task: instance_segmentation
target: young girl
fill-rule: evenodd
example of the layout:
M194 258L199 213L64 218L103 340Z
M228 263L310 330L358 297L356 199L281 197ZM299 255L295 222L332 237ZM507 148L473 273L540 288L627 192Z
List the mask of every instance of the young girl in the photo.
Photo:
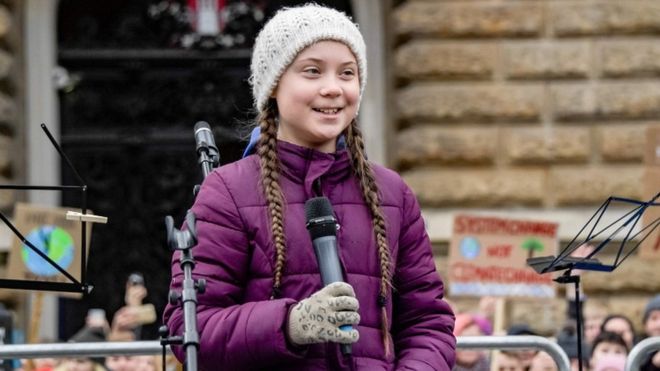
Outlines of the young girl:
M602 332L607 331L616 333L620 335L626 343L628 349L632 349L636 342L634 326L629 318L623 315L619 314L612 314L605 317L601 325L600 331Z
M443 299L443 285L436 270L428 238L415 196L396 173L366 161L363 141L356 118L367 78L365 43L356 25L342 13L315 4L281 10L265 25L255 41L251 67L251 81L260 131L255 154L216 170L205 179L192 210L197 218L198 245L192 250L197 264L193 274L208 281L205 293L200 294L197 317L200 336L199 364L205 370L450 370L455 362L454 314ZM317 195L329 198L338 223L337 238L339 256L346 283L336 283L323 287L306 223L304 203ZM172 333L183 333L183 310L177 306L169 306L163 315ZM180 288L183 279L176 255L173 261L172 288ZM343 355L339 344L352 344L352 355ZM353 325L353 331L339 330L342 325Z
M605 370L606 363L616 367L611 368L610 370L623 371L626 358L629 351L628 345L622 336L617 333L604 330L598 335L594 341L589 362L591 369L596 370Z

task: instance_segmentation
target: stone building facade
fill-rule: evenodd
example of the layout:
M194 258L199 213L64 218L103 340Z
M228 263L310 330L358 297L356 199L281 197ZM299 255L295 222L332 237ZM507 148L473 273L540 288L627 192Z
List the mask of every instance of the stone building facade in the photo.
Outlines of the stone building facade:
M21 56L20 33L20 12L13 1L0 1L0 184L5 184L21 177L22 167L20 152L22 135L20 130L17 126L20 119L21 93L21 75L20 60ZM7 211L12 205L16 196L14 192L7 190L0 190L0 210Z
M660 2L652 0L619 1L615 0L582 1L578 0L419 1L409 0L393 4L391 16L393 99L395 121L396 163L424 207L440 213L445 209L478 207L507 212L527 208L537 209L541 220L547 212L596 209L610 194L642 200L643 156L647 127L660 124ZM660 291L660 274L652 263L633 256L612 274L587 273L583 281L586 292L593 298L602 298L611 311L627 314L639 324L640 313L649 295ZM546 313L560 319L565 305L562 299L549 303L513 303L509 319L538 322L538 313ZM438 259L440 270L447 269L441 252ZM458 300L460 305L469 306L475 302Z

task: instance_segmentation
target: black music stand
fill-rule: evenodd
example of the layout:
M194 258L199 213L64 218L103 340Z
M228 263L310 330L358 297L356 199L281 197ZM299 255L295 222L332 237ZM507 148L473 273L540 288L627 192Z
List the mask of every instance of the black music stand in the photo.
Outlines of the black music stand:
M53 282L33 280L5 279L0 279L0 288L44 291L67 292L89 294L94 287L86 281L87 243L87 223L96 218L103 218L87 213L87 186L79 174L43 122L40 126L61 157L73 173L80 185L43 186L33 185L0 185L0 189L21 190L72 191L79 191L81 195L81 213L74 213L73 218L82 222L81 241L82 246L80 264L81 274L80 282L63 268L31 243L9 220L0 210L0 218L22 242L67 278L71 282ZM69 219L69 213L66 218Z
M617 197L609 197L592 216L563 250L556 256L535 257L527 259L527 263L539 274L558 271L566 271L562 275L554 279L557 283L575 283L575 307L577 319L577 341L579 364L579 370L583 371L582 348L582 317L580 301L580 276L572 274L573 269L607 272L613 272L624 260L628 258L651 233L660 226L660 218L657 218L632 235L633 228L639 223L642 216L648 207L659 207L660 192L647 202ZM597 231L595 231L604 214L613 201L637 206L607 226ZM594 257L624 230L626 234L617 249L615 261L610 264L604 264ZM598 244L590 254L583 258L569 256L579 247L589 242L613 228L614 228L613 232L605 237L602 242ZM640 236L639 241L626 251L626 243ZM577 244L576 242L586 229L589 229L587 236Z

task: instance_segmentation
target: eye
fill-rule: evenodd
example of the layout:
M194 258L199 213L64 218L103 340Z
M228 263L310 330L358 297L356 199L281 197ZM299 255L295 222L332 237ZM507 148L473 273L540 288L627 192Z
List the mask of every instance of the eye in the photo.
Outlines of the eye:
M343 71L342 70L342 75L349 76L353 76L355 75L355 71L352 69L347 69Z
M303 69L303 72L307 74L314 74L312 75L320 74L320 69L317 67L305 67L307 68Z

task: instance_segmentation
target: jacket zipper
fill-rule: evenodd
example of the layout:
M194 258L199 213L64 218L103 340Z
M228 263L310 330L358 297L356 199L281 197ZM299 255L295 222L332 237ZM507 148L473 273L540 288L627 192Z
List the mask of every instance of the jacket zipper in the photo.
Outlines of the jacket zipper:
M312 187L313 189L312 190L314 194L316 197L320 197L323 196L322 190L321 181L320 177L313 181Z

